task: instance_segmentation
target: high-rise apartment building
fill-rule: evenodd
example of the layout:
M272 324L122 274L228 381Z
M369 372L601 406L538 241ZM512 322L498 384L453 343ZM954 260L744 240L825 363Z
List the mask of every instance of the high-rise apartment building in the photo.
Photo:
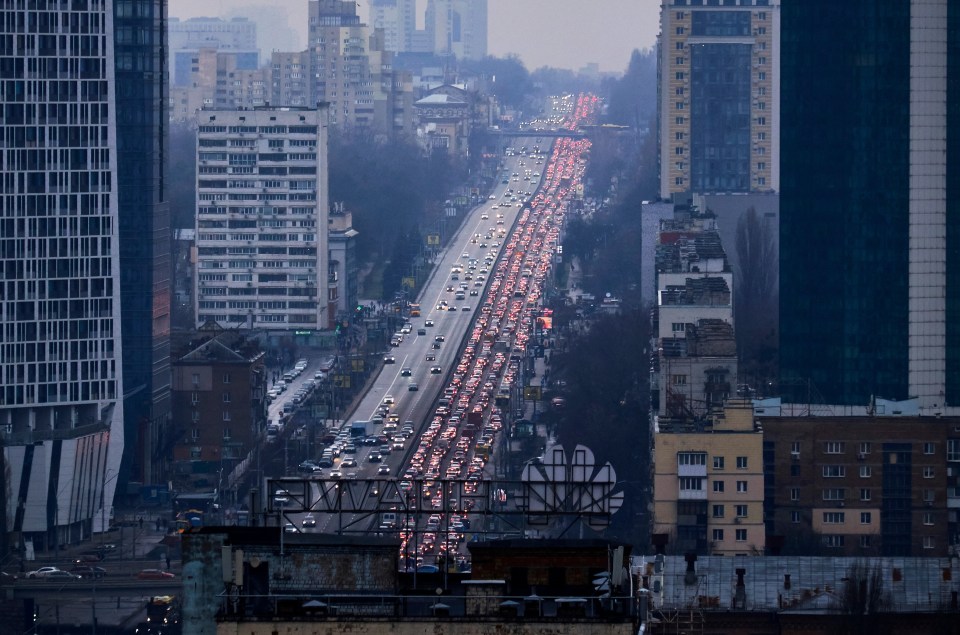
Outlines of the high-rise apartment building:
M182 21L175 17L169 19L169 48L171 76L170 81L173 86L189 86L192 74L197 72L197 52L203 49L212 49L233 55L237 68L245 70L256 70L259 66L259 49L257 43L257 22L242 18L225 19L204 17L193 18Z
M187 83L170 87L170 109L169 116L171 121L193 121L200 109L232 109L254 108L267 105L271 100L270 71L264 68L253 69L241 68L240 56L233 52L225 52L212 48L204 48L190 53L191 65Z
M168 124L167 58L163 54L166 37L167 0L115 0L114 35L116 66L116 194L118 202L121 313L123 349L124 409L126 449L119 483L124 489L129 481L147 484L166 483L171 446L170 429L170 320L172 263L171 259L170 206L167 198Z
M0 170L4 184L0 190L0 266L3 272L0 301L0 434L4 464L0 470L0 495L3 499L2 536L20 538L11 546L43 548L80 540L109 520L109 510L118 481L124 442L124 370L121 335L121 261L127 253L120 245L124 227L118 212L127 174L118 171L118 158L132 151L118 129L118 110L114 97L119 74L115 69L135 60L130 50L118 45L115 58L114 34L131 2L72 3L68 12L58 3L7 3L0 17L0 84L3 88L0 116ZM153 368L148 360L143 369L148 378ZM139 236L152 240L151 227ZM146 390L144 400L151 399L152 387ZM155 201L156 190L144 195Z
M396 53L412 51L413 35L416 29L416 0L372 0L370 4L370 20L373 27L377 29L382 29L384 33L384 45L386 50Z
M272 108L236 111L201 111L198 123L198 193L196 237L197 252L195 313L198 327L211 321L225 327L253 328L274 331L311 331L329 328L336 312L337 287L328 280L328 185L326 107L314 109Z
M660 195L666 200L679 193L775 191L779 189L779 0L741 0L718 2L704 2L697 0L663 0L661 10L659 97Z
M819 3L789 0L782 5L782 102L780 260L780 354L782 394L795 402L819 394L827 404L868 405L873 397L897 400L916 398L922 414L935 414L960 403L960 160L960 6L949 0L859 0Z
M425 15L425 29L428 41L432 43L432 52L438 55L454 55L457 59L476 60L487 56L487 33L488 27L487 0L428 0Z
M385 50L382 30L371 29L360 21L355 2L347 0L311 0L309 6L309 49L314 92L313 103L329 102L330 124L343 127L376 128L388 129L392 92L391 53Z

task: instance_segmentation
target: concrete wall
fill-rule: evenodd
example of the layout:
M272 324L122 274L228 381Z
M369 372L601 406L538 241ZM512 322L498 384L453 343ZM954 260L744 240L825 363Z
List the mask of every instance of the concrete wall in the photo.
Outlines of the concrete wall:
M423 635L427 633L434 635L489 635L493 633L500 635L633 635L632 623L607 623L543 621L485 621L469 622L458 619L449 621L428 619L424 620L383 621L340 620L298 622L240 623L221 623L217 625L216 635L275 635L279 633L286 635L383 635Z

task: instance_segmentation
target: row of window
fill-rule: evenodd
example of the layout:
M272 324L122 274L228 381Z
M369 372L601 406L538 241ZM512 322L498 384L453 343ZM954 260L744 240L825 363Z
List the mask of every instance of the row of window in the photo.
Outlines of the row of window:
M847 450L847 442L843 441L823 441L824 453L829 454L845 454ZM863 441L857 444L857 453L863 455L870 454L872 450L872 442ZM935 455L937 446L936 442L923 442L923 455ZM791 443L791 454L799 454L801 450L801 442L795 441ZM954 450L960 450L960 440L948 440L948 452L951 448Z
M705 466L707 458L707 452L678 452L678 465ZM725 456L713 456L713 470L721 470L725 469ZM736 456L736 469L748 469L748 456Z
M714 504L712 507L712 518L725 518L725 504ZM735 504L735 514L737 518L746 518L748 515L748 505L744 504Z
M712 530L712 540L715 542L720 542L724 541L724 529L716 528ZM735 538L736 542L747 542L747 529L735 529Z
M845 542L846 536L841 534L835 535L823 535L821 538L822 546L830 548L841 548L845 547ZM936 542L934 536L922 536L922 545L923 549L936 549ZM872 546L872 535L858 535L859 546L862 548L868 548Z
M822 499L826 501L842 501L846 500L847 494L846 488L823 488L821 492ZM859 501L866 502L872 500L872 488L859 488ZM935 490L931 489L924 489L922 493L924 502L932 503L935 499ZM801 495L801 488L797 487L793 487L789 489L791 501L796 502L800 501ZM723 491L722 488L718 491Z
M705 483L706 479L701 477L679 477L680 491L705 491ZM736 480L736 491L739 493L748 493L748 482L744 480ZM725 483L721 480L715 480L713 483L713 492L725 492Z

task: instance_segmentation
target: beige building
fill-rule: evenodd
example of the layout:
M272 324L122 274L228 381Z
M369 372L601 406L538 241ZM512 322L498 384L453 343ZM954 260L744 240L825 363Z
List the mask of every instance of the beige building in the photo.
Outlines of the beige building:
M655 430L654 449L654 510L653 533L669 534L670 549L722 555L761 555L765 547L765 532L763 520L764 488L763 465L763 433L754 423L750 401L733 401L725 408L724 413L706 424L679 424Z
M204 48L192 53L188 81L182 85L170 86L170 118L174 121L194 121L199 110L250 109L265 106L270 98L270 72L264 68L251 70L238 67L241 61L235 53L219 51L212 48Z
M732 3L691 6L684 0L662 0L661 17L659 80L660 196L666 200L679 193L779 191L779 0L742 0Z

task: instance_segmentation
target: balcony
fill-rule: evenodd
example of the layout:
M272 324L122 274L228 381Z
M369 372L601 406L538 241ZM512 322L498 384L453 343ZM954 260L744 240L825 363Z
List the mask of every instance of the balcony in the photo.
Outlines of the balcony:
M679 491L678 500L707 500L707 493L706 489L700 490L681 489Z
M678 476L683 477L701 477L705 478L707 476L706 465L678 465Z

